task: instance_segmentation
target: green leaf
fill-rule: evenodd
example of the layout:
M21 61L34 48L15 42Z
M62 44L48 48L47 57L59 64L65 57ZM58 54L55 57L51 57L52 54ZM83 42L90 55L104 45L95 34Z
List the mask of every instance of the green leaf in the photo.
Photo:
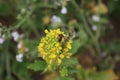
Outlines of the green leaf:
M75 54L81 46L82 46L88 41L88 37L86 33L83 29L81 29L78 34L80 38L78 39L80 40L74 40L72 44L72 49L69 51L73 54Z
M27 68L32 70L37 71L44 70L46 68L46 64L45 61L35 61L34 63L29 65Z
M35 39L31 40L29 39L25 39L25 41L24 39L25 45L28 49L29 47L29 56L30 54L33 58L34 57L38 56L38 54L37 50L38 52L37 47L39 43L39 39Z
M75 54L79 48L81 44L80 44L79 40L74 40L72 44L72 49L69 51L73 54Z
M88 38L87 34L82 28L79 33L80 39L80 43L83 44L87 42Z

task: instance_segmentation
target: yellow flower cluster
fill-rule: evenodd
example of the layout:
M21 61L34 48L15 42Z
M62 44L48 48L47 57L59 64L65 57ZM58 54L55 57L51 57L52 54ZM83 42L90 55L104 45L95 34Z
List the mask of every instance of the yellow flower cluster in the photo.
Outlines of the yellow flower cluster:
M65 34L63 34L65 33L59 30L61 29L57 29L53 30L49 30L51 31L45 30L46 36L47 37L42 38L39 45L38 46L38 50L40 54L41 57L45 60L48 65L49 70L50 69L54 66L59 66L62 62L63 58L68 58L72 55L69 53L70 48L71 50L71 45L72 41L67 39Z

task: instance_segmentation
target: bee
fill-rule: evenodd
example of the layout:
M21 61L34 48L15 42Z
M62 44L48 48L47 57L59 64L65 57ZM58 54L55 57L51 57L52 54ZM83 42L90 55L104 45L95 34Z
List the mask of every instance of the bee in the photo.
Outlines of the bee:
M66 36L62 34L59 34L58 37L58 41L61 45L62 49L60 55L63 51L64 46L65 47L67 40Z
M58 42L60 42L62 46L63 49L66 45L66 44L69 40L70 39L67 35L59 34L58 37Z
M58 37L58 42L66 43L69 39L69 37L67 36L62 35L64 34L59 34Z
M61 42L63 38L64 40L65 36L63 34L59 34L58 37L58 41Z
M66 46L66 44L69 40L70 39L67 35L59 34L58 37L58 41L61 45L62 49L60 55L63 51L63 50Z

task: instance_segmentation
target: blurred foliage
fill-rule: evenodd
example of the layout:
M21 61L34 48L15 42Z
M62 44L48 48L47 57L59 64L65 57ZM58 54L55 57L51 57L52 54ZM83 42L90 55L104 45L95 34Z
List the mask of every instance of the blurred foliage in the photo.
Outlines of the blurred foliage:
M28 68L34 70L35 71L44 70L46 66L46 63L43 61L35 61L34 63L29 65Z
M120 37L119 33L120 27L119 29L120 15L119 17L120 11L120 0L0 0L0 80L119 80L120 78L120 64L119 66L120 60ZM65 68L63 69L62 74L68 73L68 75L63 78L58 70L51 72L45 70L46 64L44 60L40 56L38 52L37 47L41 38L45 36L44 31L46 29L55 29L59 28L71 37L73 42L72 45L72 49L69 51L72 53L72 57L70 59L63 61L67 63L60 65ZM85 55L87 57L81 57ZM90 63L90 68L89 66Z

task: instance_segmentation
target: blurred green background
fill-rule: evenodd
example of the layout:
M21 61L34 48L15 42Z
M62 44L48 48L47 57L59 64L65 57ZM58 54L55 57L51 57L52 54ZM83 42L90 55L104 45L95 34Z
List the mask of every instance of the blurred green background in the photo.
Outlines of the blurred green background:
M0 80L120 80L120 26L120 0L0 0ZM71 36L73 41L72 45L72 49L69 51L72 53L72 57L68 61L69 65L64 65L68 67L66 69L69 75L66 77L61 77L57 70L52 72L46 71L48 72L42 73L45 67L45 63L38 54L37 47L41 38L45 36L44 29L55 29L59 28L67 34Z

